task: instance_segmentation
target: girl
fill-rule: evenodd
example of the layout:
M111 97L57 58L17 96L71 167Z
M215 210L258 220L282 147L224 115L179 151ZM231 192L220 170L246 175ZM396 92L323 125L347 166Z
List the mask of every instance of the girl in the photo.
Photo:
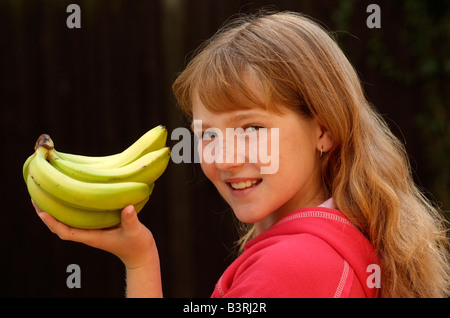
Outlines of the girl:
M250 225L241 240L241 254L221 276L212 297L444 297L448 295L449 283L448 242L443 216L419 191L413 182L404 147L366 100L356 73L337 45L319 25L297 13L280 12L241 18L230 23L205 43L173 84L174 93L181 106L194 121L201 121L201 131L195 131L199 138L199 150L202 155L214 143L214 160L202 161L202 169L231 207L239 220ZM62 238L81 242L114 253L125 263L127 276L127 296L162 296L158 252L150 231L139 222L132 206L123 209L121 227L106 231L90 231L68 228L37 208L37 212L50 229ZM278 160L277 172L269 174L260 173L269 164L261 158L252 161L248 149L240 154L233 140L240 135L226 135L226 128L238 129L246 136L256 136L258 146L278 150L276 156L272 153L271 160ZM236 151L247 160L230 160L225 154Z

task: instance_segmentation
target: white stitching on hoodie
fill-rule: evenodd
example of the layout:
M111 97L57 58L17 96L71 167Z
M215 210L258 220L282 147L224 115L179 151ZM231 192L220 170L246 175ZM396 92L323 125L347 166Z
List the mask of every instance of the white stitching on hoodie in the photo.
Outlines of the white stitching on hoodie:
M276 226L292 220L300 218L311 217L324 218L343 223L354 227L353 223L351 222L347 219L343 217L336 215L335 214L322 211L318 211L310 210L311 211L307 211L296 213L290 216L286 217L282 219L273 226Z
M333 298L340 298L348 276L349 270L349 265L344 259L344 267L343 272L341 276L340 280Z

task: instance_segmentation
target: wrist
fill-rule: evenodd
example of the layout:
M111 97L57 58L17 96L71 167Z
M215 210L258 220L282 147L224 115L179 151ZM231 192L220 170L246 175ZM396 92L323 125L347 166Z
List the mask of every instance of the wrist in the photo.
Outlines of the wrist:
M142 268L146 268L150 266L154 266L155 262L159 265L159 258L158 251L156 245L154 241L146 247L139 249L133 249L134 251L121 258L121 259L125 266L126 270L133 270Z
M161 279L159 258L156 245L153 245L153 247L139 257L132 260L128 260L128 262L124 262L126 270L126 283L127 287L126 292L126 297L129 298L145 297L158 298L162 297L162 288Z

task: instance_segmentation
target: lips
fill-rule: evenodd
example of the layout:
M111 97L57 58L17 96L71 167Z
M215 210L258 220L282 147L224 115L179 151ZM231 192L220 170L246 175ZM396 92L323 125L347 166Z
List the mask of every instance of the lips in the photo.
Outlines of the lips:
M234 182L230 183L230 184L233 189L239 190L251 187L255 185L258 181L256 180L246 180L248 181L243 181L236 183Z
M227 181L227 182L232 189L237 190L242 190L247 189L253 187L258 184L263 180L261 179L252 179L244 180L246 179L241 179L239 180L231 180Z

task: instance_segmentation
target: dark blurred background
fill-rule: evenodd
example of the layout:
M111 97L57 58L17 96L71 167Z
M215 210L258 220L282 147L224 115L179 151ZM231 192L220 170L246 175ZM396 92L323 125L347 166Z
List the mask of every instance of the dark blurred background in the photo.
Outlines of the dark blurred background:
M35 141L41 133L49 133L59 150L78 154L101 155L120 152L151 128L162 123L171 131L178 127L189 127L189 122L177 107L171 92L171 84L185 64L186 57L217 30L230 16L253 11L265 6L271 9L300 11L321 21L330 30L359 73L369 100L376 106L406 146L411 158L413 174L419 186L445 210L450 210L450 15L450 0L363 1L359 0L274 0L270 1L218 0L70 0L0 0L0 64L1 146L2 216L0 220L0 297L123 297L125 284L123 264L112 255L84 245L60 240L50 232L34 213L22 176L22 164L33 151ZM154 233L160 252L164 293L168 297L209 297L219 276L233 259L233 243L236 238L235 222L231 212L196 164L175 164L171 162L166 172L158 181L151 199L140 215L140 219ZM81 29L70 29L66 27L67 5L77 3L81 9ZM81 289L69 289L66 285L68 264L78 264L81 269ZM366 24L369 3L379 4L381 11L381 28L369 29Z

